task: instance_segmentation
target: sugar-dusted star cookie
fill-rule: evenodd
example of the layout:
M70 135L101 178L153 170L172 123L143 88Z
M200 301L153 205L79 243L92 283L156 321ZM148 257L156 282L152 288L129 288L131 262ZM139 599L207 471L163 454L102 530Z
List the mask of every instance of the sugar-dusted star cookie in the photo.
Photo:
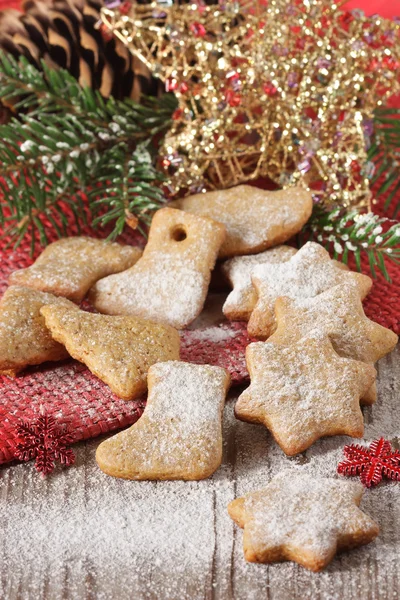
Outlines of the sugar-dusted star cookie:
M291 258L297 253L297 249L283 245L255 255L237 256L222 263L221 270L226 279L231 283L233 289L228 296L223 306L223 312L229 320L240 321L248 321L255 306L257 301L257 293L251 279L252 273L255 267L260 264L287 262ZM337 261L333 261L336 267L342 270L349 270L346 264Z
M178 332L171 327L153 323L132 317L119 317L94 314L64 306L50 305L42 308L41 312L54 339L65 346L71 356L85 364L89 370L106 383L117 396L126 400L132 400L142 395L147 390L147 373L150 366L156 362L179 359L179 349L180 341Z
M76 306L64 298L58 298L51 294L41 292L33 289L17 286L10 286L6 291L0 302L0 374L14 377L19 372L29 365L37 365L47 361L58 361L68 357L68 353L64 347L53 339L45 324L45 320L39 311L44 305L51 304L58 306L68 307L72 310L77 310Z
M91 289L90 298L98 312L109 314L131 315L170 325L179 329L183 328L193 321L200 313L204 304L218 251L225 237L225 228L220 224L208 218L185 213L179 210L168 208L163 208L155 213L150 229L148 243L140 260L130 270L101 280Z
M328 335L336 352L341 356L361 361L374 363L393 350L397 343L399 337L393 332L366 317L358 292L352 285L343 284L334 287L313 298L308 298L304 300L295 300L285 297L278 298L275 307L275 313L277 321L277 330L268 340L279 344L290 345L315 329Z
M360 361L374 363L393 350L397 343L398 337L394 332L370 320L365 315L359 295L355 288L347 284L341 284L315 297L297 301L284 297L278 298L275 305L275 313L277 321L277 329L268 341L288 346L311 332L316 330L328 335L336 352L341 356L354 359ZM372 404L376 399L376 385L374 384L362 401L366 404Z
M31 287L38 290L52 293L58 296L63 296L79 304L88 291L97 280L111 274L123 271L134 265L141 256L142 251L136 247L122 245L84 236L78 236L61 239L49 245L41 254L32 266L13 272L10 277L10 283Z
M165 480L170 479L197 480L207 478L220 466L222 458L222 414L230 378L228 372L219 367L174 361L155 364L149 369L148 384L149 393L146 407L141 419L130 428L101 443L96 452L97 463L104 472L112 476L133 479Z
M267 563L282 561L293 561L313 571L320 571L331 561L337 552L368 544L379 534L379 528L376 522L359 508L364 491L362 485L358 483L316 476L293 470L280 472L264 489L250 493L231 502L228 506L229 514L239 527L244 528L243 543L245 559L250 562Z
M221 268L222 272L231 284L233 289L228 296L223 306L223 313L228 319L238 321L243 320L248 321L256 304L257 298L256 291L251 280L251 275L256 265L262 264L279 263L285 262L295 255L297 250L289 246L282 245L265 251L259 254L244 256L238 256L228 260L222 264Z
M220 249L219 257L224 258L246 254L253 254L282 243L289 239L300 230L310 217L312 210L312 194L299 186L277 191L267 191L250 185L240 185L232 188L193 195L174 202L174 206L190 213L209 217L225 225L227 234L226 238Z
M250 344L246 350L246 360L251 380L251 386L240 395L235 407L235 414L238 419L245 421L264 424L271 432L283 451L290 456L306 450L318 439L324 436L341 435L348 435L352 437L362 437L364 430L363 416L360 407L360 399L375 381L376 371L372 365L340 357L335 352L328 337L314 333L286 347L270 342L258 342Z
M288 262L256 266L252 275L252 280L257 292L257 303L251 315L248 326L249 335L261 339L266 339L273 333L276 328L274 309L276 299L281 296L286 296L294 300L300 300L317 296L328 289L343 283L348 283L354 286L357 290L361 299L365 297L371 289L372 281L368 276L350 271L339 269L336 262L331 260L328 252L319 244L312 242L308 242Z

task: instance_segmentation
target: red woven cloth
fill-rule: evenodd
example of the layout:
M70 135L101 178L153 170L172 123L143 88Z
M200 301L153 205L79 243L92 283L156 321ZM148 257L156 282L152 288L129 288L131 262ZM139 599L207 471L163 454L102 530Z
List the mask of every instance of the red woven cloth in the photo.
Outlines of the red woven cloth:
M14 379L0 376L0 464L13 460L15 447L17 440L15 428L20 419L29 420L37 417L41 405L62 424L66 424L73 433L74 442L90 438L125 427L135 422L141 414L144 406L144 400L125 402L113 394L108 387L96 377L83 365L71 359L57 363L52 363L30 368ZM249 341L245 324L225 324L220 326L181 332L181 359L200 364L214 364L226 368L231 374L233 384L243 383L248 377L245 362L245 348ZM28 266L33 262L30 256L30 244L27 240L17 251L4 249L0 250L0 295L6 290L9 274L14 270ZM128 231L120 241L136 244L141 240L133 233ZM81 233L91 235L95 234L89 228ZM72 236L77 234L73 225L70 230ZM41 247L37 246L36 255L40 252Z
M62 424L68 425L76 441L90 438L125 427L135 422L142 412L144 404L142 400L130 402L125 402L119 399L83 365L72 360L54 363L28 369L19 377L12 379L0 376L0 464L13 460L16 441L15 426L19 419L29 420L37 417L41 405ZM245 348L249 341L244 324L227 323L209 329L182 332L182 343L181 358L186 361L219 365L228 369L235 384L244 383L248 377L244 358ZM389 264L388 269L393 282L390 286L381 276L375 282L372 292L365 302L365 311L369 317L398 333L400 332L400 266ZM32 261L29 255L29 242L24 242L17 251L0 250L0 294L6 289L8 277L11 271L28 266ZM0 8L18 8L19 1L0 0ZM367 6L374 3L358 1L357 7L362 8L368 13L377 11ZM128 232L123 241L130 243L138 243L138 237ZM71 226L71 236L78 232ZM400 101L395 100L391 104L400 106ZM366 260L362 266L368 272ZM88 229L82 233L93 235ZM394 16L396 12L385 16ZM354 1L351 8L355 7Z
M62 424L66 424L73 433L74 441L80 441L122 428L135 422L141 414L144 406L143 401L124 402L115 396L106 385L98 379L83 365L71 359L58 363L50 363L29 369L14 379L0 376L0 464L13 460L16 441L15 427L20 419L29 420L37 417L41 405ZM181 358L185 361L218 365L227 369L231 374L233 384L245 383L248 378L245 362L245 348L249 341L246 330L246 324L225 322L218 326L181 332ZM375 283L372 291L365 302L365 310L369 317L399 333L400 329L400 266L388 265L394 284L388 285L381 276ZM32 261L29 241L25 241L16 251L0 250L0 294L6 289L8 277L13 270L28 266ZM122 239L127 243L138 243L139 238L129 230ZM70 231L72 235L77 234L76 229L72 226ZM82 233L93 235L92 231L88 229ZM38 246L36 254L41 250Z

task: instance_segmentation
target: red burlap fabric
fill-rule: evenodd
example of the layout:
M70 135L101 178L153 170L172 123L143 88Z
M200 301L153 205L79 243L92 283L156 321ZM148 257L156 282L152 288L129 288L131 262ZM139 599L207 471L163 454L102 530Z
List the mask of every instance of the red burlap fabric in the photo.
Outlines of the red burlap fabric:
M90 438L125 427L135 422L143 411L144 401L125 402L119 399L82 365L72 360L49 364L30 369L15 379L0 377L0 464L13 460L16 441L15 426L19 419L27 420L37 417L41 405L61 423L70 428L76 441ZM249 341L244 324L225 324L207 329L182 332L182 360L219 365L229 370L234 384L244 383L248 378L244 357L245 348ZM369 317L398 333L400 332L400 266L390 264L388 269L393 282L390 286L381 276L376 280L372 292L365 302L365 311ZM11 271L28 266L32 262L28 241L16 251L0 248L0 295L6 289L8 277ZM0 0L0 9L20 6L18 0ZM142 241L131 232L127 232L122 241L134 244ZM368 12L368 1L359 0L358 6ZM70 234L77 235L76 229L71 225ZM391 105L400 106L400 100L395 100ZM362 264L364 269L368 273L367 261ZM85 234L94 235L89 229ZM379 204L376 211L381 212ZM389 215L393 214L392 208Z
M0 464L13 460L16 441L15 426L20 419L28 420L36 417L41 405L61 423L69 426L76 441L90 438L125 427L135 422L143 410L143 401L125 402L119 399L83 365L71 359L60 363L51 363L28 369L15 379L0 376ZM233 384L246 383L248 376L245 363L245 347L249 342L245 324L225 322L218 326L182 332L182 343L181 358L186 361L218 365L227 369L231 373ZM365 302L365 310L369 317L399 333L400 329L400 266L388 265L394 284L388 285L381 276L375 283L372 292ZM17 250L5 249L0 250L0 294L6 289L8 277L12 270L28 266L32 261L29 241L25 241ZM136 244L142 241L129 230L120 241ZM76 228L71 225L70 234L76 236ZM93 231L87 229L83 233L94 235ZM36 255L41 250L38 245Z

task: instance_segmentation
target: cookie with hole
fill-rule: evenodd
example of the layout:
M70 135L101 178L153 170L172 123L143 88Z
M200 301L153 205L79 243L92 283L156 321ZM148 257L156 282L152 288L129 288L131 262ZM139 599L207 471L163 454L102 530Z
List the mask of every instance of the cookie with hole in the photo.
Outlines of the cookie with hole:
M177 209L163 208L155 213L150 229L148 242L143 255L133 267L122 273L107 277L97 282L91 290L89 297L98 312L114 315L130 315L165 324L181 329L190 324L200 313L203 307L209 286L212 271L220 248L225 238L225 227L207 217L189 214Z

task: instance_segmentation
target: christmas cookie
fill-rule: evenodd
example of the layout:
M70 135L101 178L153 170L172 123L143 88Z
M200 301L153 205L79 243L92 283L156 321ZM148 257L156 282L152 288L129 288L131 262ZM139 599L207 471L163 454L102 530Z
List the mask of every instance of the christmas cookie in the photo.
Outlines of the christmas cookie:
M219 249L225 237L224 227L210 219L185 213L177 209L165 208L156 212L151 225L148 243L140 260L130 269L122 273L100 280L92 289L90 296L92 302L99 312L110 314L131 315L171 325L180 329L192 322L202 310L210 281L210 275L215 263Z
M10 283L31 287L44 292L50 292L58 296L63 296L79 304L88 291L97 280L111 274L123 271L134 265L143 252L138 248L130 246L123 246L119 244L84 236L65 238L50 244L41 254L32 266L12 273L10 277Z
M225 398L230 381L229 375L223 368L207 365L198 365L176 361L155 364L149 369L148 380L149 393L146 408L140 420L131 427L103 442L97 449L96 460L101 469L107 474L128 479L138 479L163 480L170 479L199 480L209 477L220 465L222 458L222 414Z
M259 342L250 344L246 350L246 360L251 380L251 386L240 395L235 407L235 414L238 419L252 423L261 423L269 429L284 452L290 456L306 450L318 439L324 436L341 435L348 435L352 437L362 437L364 430L363 416L360 407L360 400L376 379L376 371L372 365L338 356L327 336L319 335L315 333L303 338L287 347L270 342Z
M195 214L209 217L224 224L227 232L227 237L220 250L219 257L224 258L240 255L257 253L284 242L300 230L310 217L312 209L312 198L311 193L299 187L295 187L273 192L246 185L240 185L228 189L193 195L174 202L173 205L185 211Z
M40 314L40 310L44 305L53 304L58 306L71 307L71 310L77 310L74 304L62 298L57 298L53 295L28 288L17 286L12 286L7 289L0 302L0 374L14 377L19 372L29 365L37 365L47 361L57 361L67 358L68 354L64 346L55 341L46 327L44 317Z
M171 327L153 323L132 317L121 317L100 315L56 305L42 307L41 312L54 339L64 345L71 356L85 364L89 370L106 383L117 396L126 400L132 400L143 394L147 388L147 373L150 366L157 362L179 358L179 333Z
M290 260L297 252L297 250L289 246L282 245L259 254L246 256L235 257L224 262L221 268L222 273L231 284L233 288L232 292L229 294L223 307L223 311L226 317L231 320L245 321L249 320L257 302L257 293L251 279L252 273L256 265L271 263L281 263ZM348 270L347 265L334 260L333 262L337 268L344 270Z
M250 562L267 563L282 561L293 561L313 571L320 571L331 561L336 553L367 544L379 534L379 527L368 515L359 509L364 490L361 484L342 480L318 477L292 470L280 473L262 490L256 491L233 501L228 506L229 514L239 527L244 528L243 543L245 559Z
M308 242L288 261L283 263L258 265L253 269L252 280L257 292L257 303L251 315L248 326L249 335L261 339L266 339L276 330L276 322L274 312L275 303L278 297L286 296L296 301L314 297L339 284L347 283L354 286L362 300L367 295L372 286L372 281L368 276L338 268L338 264L330 259L329 253L317 243Z
M289 346L314 330L321 332L328 335L335 350L341 356L369 363L374 363L393 350L397 343L398 337L394 332L370 320L365 315L359 295L355 288L346 284L341 284L313 298L298 301L294 301L286 297L278 298L275 305L275 313L277 321L277 329L268 341ZM376 386L375 383L363 399L364 403L371 404L376 400Z
M257 298L256 291L251 280L251 274L257 264L281 263L286 261L296 254L297 250L291 247L282 245L259 254L246 256L238 256L224 262L221 269L223 273L233 287L232 291L228 296L223 307L223 312L226 317L231 320L238 321L243 320L248 321L256 304Z

